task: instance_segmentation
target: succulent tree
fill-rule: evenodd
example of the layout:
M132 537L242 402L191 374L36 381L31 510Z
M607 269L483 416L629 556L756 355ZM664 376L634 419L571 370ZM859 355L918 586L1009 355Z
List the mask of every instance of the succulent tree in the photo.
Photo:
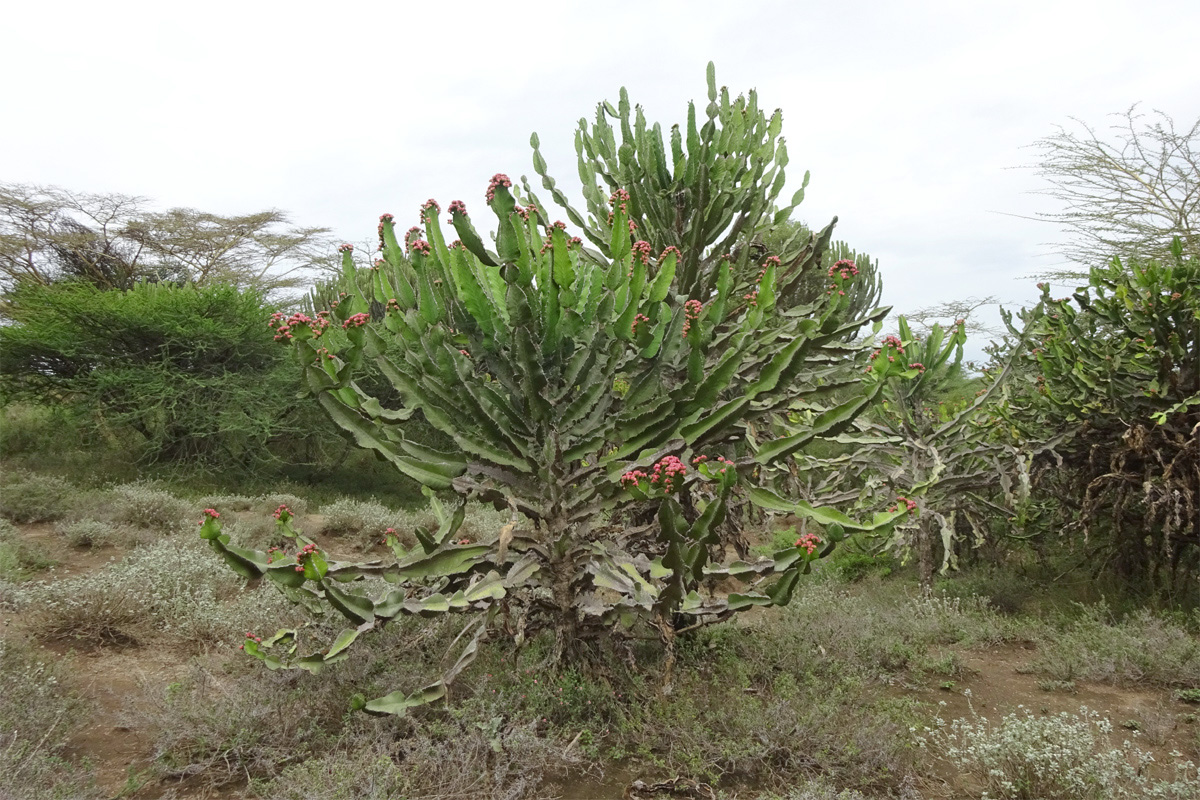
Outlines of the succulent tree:
M824 502L846 502L856 490L858 503L867 509L891 503L890 496L901 495L898 503L917 513L895 528L895 538L886 544L904 555L916 551L922 581L927 585L932 581L937 540L942 544L941 570L954 565L958 520L972 532L976 545L986 539L991 518L1017 519L1028 493L1028 455L1014 438L1000 434L995 425L1006 397L1007 364L972 399L956 398L954 391L963 381L963 346L966 342L965 319L945 328L936 323L924 337L914 334L905 317L898 318L898 335L886 335L865 369L873 373L884 363L895 368L885 382L881 403L854 423L854 430L836 438L849 448L820 494Z
M1125 577L1159 589L1195 591L1200 564L1200 373L1200 259L1184 257L1183 245L1176 239L1168 262L1114 262L1091 270L1088 284L1065 298L1051 298L1049 285L1043 283L1040 304L1023 313L1019 329L1010 314L1004 317L1012 335L1025 335L1027 344L1015 349L1024 390L1017 397L1007 420L1031 439L1065 438L1047 463L1049 482L1067 480L1083 499L1073 518L1055 522L1082 526L1105 551L1101 562L1114 564Z
M546 223L537 205L524 202L505 175L495 175L485 196L499 227L489 247L459 200L447 208L456 239L448 242L437 202L423 204L421 225L398 237L391 214L379 220L381 260L361 270L345 245L340 294L329 310L275 319L277 337L295 347L312 394L348 434L424 486L441 524L436 531L416 530L419 545L409 552L393 538L394 561L334 564L297 533L298 560L272 561L267 554L235 547L210 515L202 531L229 563L247 576L267 575L311 608L330 605L354 623L331 646L303 654L292 631L245 647L271 664L312 668L341 655L351 640L399 615L489 610L491 627L520 639L537 630L553 630L556 656L582 652L589 641L649 625L670 646L678 630L727 618L737 610L788 603L800 575L850 531L887 528L906 512L882 512L861 523L834 510L787 502L753 485L762 472L815 440L840 433L877 397L894 366L847 378L839 365L857 351L845 338L887 311L847 320L847 289L856 276L845 266L829 271L829 290L815 304L796 303L801 274L821 258L817 247L800 263L754 262L748 249L707 261L671 245L658 252L631 222L632 189L613 190L602 254L584 248L562 222ZM725 559L729 498L742 491L769 507L818 517L825 532L756 562ZM470 497L511 509L511 521L486 542L465 542L457 536ZM355 371L370 359L395 387L403 405L389 408L356 384ZM763 436L770 419L798 401L822 411L784 436ZM453 442L453 450L441 453L407 438L404 424L417 413ZM390 713L441 695L444 682L413 694L396 693L367 704L367 711ZM742 191L764 208L772 189L746 177ZM824 408L822 399L838 388L851 397ZM754 149L775 151L775 126ZM715 591L714 582L733 578L739 591Z

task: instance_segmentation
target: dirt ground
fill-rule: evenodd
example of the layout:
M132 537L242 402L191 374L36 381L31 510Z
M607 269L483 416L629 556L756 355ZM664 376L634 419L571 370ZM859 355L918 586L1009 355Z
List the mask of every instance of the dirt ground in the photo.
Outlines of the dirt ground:
M196 656L194 650L186 653L152 647L109 645L83 649L73 643L37 640L29 620L13 613L0 618L0 636L34 640L53 660L68 659L73 688L91 702L94 712L90 722L70 743L70 755L94 765L97 782L108 797L154 798L240 798L246 790L235 786L217 791L188 780L154 778L155 731L139 727L138 704L161 702L170 685L186 677ZM1151 752L1159 763L1169 762L1171 750L1184 750L1190 727L1181 722L1180 704L1165 690L1123 688L1079 681L1071 691L1045 691L1029 668L1036 652L1030 643L1010 643L982 649L952 649L931 654L936 658L948 656L960 667L954 676L926 675L921 684L880 687L888 695L917 699L946 720L978 714L993 720L1022 706L1037 714L1077 713L1083 705L1114 721L1114 744L1133 738L1139 748ZM51 525L28 525L18 528L26 540L51 545L59 564L38 576L44 580L58 580L99 568L124 554L112 547L89 550L63 547ZM622 796L620 786L642 776L611 771L602 782L579 782L563 793L564 800ZM926 779L919 789L926 798L959 797L965 789L957 775L945 772ZM219 661L216 654L200 658Z

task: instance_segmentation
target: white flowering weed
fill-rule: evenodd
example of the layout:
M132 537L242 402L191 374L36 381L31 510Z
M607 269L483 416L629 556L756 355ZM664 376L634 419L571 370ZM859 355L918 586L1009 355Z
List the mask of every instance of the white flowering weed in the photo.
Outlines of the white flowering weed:
M1116 749L1109 743L1113 723L1084 706L1077 715L1065 712L1050 716L1037 716L1021 705L1016 712L1004 715L997 724L977 714L946 723L940 719L914 737L917 745L948 761L983 787L981 798L1012 800L1122 800L1126 798L1162 798L1172 800L1195 800L1200 797L1200 782L1195 765L1175 752L1174 778L1153 780L1147 773L1154 757L1126 740Z

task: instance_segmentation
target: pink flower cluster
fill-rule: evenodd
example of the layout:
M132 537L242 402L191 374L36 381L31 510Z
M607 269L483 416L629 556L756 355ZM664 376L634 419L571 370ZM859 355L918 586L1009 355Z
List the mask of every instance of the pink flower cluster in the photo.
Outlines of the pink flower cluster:
M859 274L854 261L847 259L843 259L838 261L830 267L828 274L829 278L840 277L843 282ZM839 288L838 282L836 280L829 285L827 295L831 295L836 291L839 296L845 296L845 291Z
M448 212L452 215L457 213L467 217L467 210L464 202L460 200L453 200L448 207Z
M255 636L252 632L248 631L245 634L246 639L252 641L256 643L262 643L262 638ZM239 649L244 650L244 643L239 645Z
M623 474L620 481L624 488L630 488L637 485L640 481L650 476L642 470L632 470Z
M315 352L318 357L323 357L328 360L332 360L336 357L326 348L322 347L323 348L318 348Z
M822 543L822 539L816 535L811 533L807 533L800 536L796 541L794 546L803 549L810 555L814 553L818 545Z
M287 317L281 312L275 312L268 323L268 327L276 330L275 341L290 341L293 337L290 329L297 325L304 325L309 327L313 334L313 338L320 338L329 324L328 316L321 313L314 319L301 312L297 312Z
M768 268L773 265L778 269L782 261L776 256L769 256L764 262L761 270L757 277L757 281L761 282L765 275Z
M393 214L387 213L381 214L377 230L379 243L378 248L381 252L384 248L384 227L386 222L392 222L394 218Z
M273 515L276 520L278 520L282 517L285 512L290 516L294 516L292 510L286 504L282 504L274 511Z
M635 317L632 323L631 328L632 333L636 336L638 332L638 327L641 323L645 323L650 321L648 316L638 313Z
M698 319L702 311L702 304L699 300L691 299L684 304L685 317L685 321L682 332L683 337L687 336L693 323Z
M734 462L720 455L711 460L722 465L717 471L718 474L725 474L728 468L735 466ZM692 458L692 464L697 466L710 460L708 456L704 455L700 455Z
M345 321L342 327L346 329L365 326L370 320L370 314L365 312L362 313L354 314Z
M304 572L304 567L303 565L304 559L310 555L318 553L317 545L311 543L304 546L296 555L297 566L295 567L295 571L300 572Z
M750 292L744 295L743 299L748 301L748 305L752 307L758 307L757 298L760 290L757 287Z
M203 514L206 518L201 520L198 524L202 525L209 520L207 518L217 519L221 516L215 509L209 508L203 509Z
M465 349L459 349L458 352L463 356L469 359L471 358L469 351Z
M430 209L435 217L437 213L440 213L440 206L435 199L429 198L421 207L421 219L423 223L427 223L430 215Z
M431 246L427 241L417 238L410 243L410 250L413 252L419 253L423 255L429 255L431 251Z
M403 239L404 244L407 249L411 248L411 240L418 239L422 236L423 232L421 228L417 226L413 226L405 232Z
M282 556L286 555L286 551L282 547L273 546L268 548L267 553L268 554L267 563L271 564L274 560L277 553Z
M669 494L679 488L687 471L686 465L676 456L666 456L654 465L649 479L651 484L661 488L664 494Z
M399 302L396 298L392 298L387 301L385 308L386 312L400 312L400 307Z
M651 246L648 241L640 240L632 244L632 249L634 258L640 261L643 265L647 264L651 253Z
M501 187L506 188L511 188L512 182L506 174L498 173L491 178L486 194L486 204L491 205L494 199L496 190Z
M896 512L902 503L905 507L906 511L911 512L917 509L917 505L914 501L903 496L898 496L898 503L887 510L890 512Z
M923 363L919 362L913 362L908 365L909 369L916 369L920 372L923 373L926 369Z
M346 253L347 252L352 252L354 249L353 245L348 243L344 243L338 246L338 252Z

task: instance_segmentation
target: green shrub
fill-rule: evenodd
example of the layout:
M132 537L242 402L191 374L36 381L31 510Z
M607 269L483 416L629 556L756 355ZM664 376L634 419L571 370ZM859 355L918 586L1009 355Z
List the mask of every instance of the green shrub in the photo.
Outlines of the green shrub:
M285 493L272 493L261 496L256 503L258 509L272 514L280 505L287 505L294 516L303 516L307 513L308 505L306 500L293 494Z
M23 474L5 482L0 491L0 515L21 523L52 521L63 517L71 508L70 497L76 490L71 484L59 478L46 475Z
M394 528L400 536L411 537L411 525L407 524L411 518L410 513L394 511L373 500L363 501L341 498L320 508L323 519L320 532L325 535L347 539L363 547L368 547L382 540L388 528ZM415 544L414 538L406 546Z
M195 504L181 499L167 491L157 488L153 484L135 483L115 487L108 492L114 503L113 516L115 520L148 529L170 531L183 530L190 521L193 527L199 516Z
M331 439L330 426L306 408L298 408L293 400L299 377L265 326L272 309L259 293L230 286L204 286L140 283L125 291L106 291L79 281L48 284L20 283L5 295L5 313L13 323L0 327L0 392L6 399L58 405L95 430L128 430L141 440L141 460L185 462L192 466L245 471L271 461L270 446L296 449L315 439Z
M80 519L64 523L60 523L57 528L58 533L64 537L72 547L87 548L101 547L112 543L114 531L111 524L92 519Z

